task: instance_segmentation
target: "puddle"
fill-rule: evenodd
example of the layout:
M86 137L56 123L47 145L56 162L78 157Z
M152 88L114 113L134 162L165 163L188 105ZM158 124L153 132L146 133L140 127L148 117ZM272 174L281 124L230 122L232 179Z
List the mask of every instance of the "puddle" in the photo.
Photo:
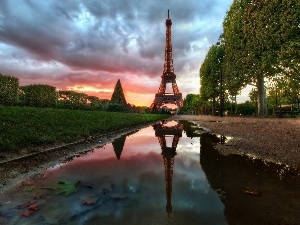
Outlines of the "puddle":
M126 224L213 224L217 225L228 224L300 224L299 212L300 208L299 181L286 168L241 156L222 156L213 148L212 137L204 129L186 121L165 121L160 123L120 137L113 142L102 147L95 148L81 156L39 172L2 193L0 201L0 224Z

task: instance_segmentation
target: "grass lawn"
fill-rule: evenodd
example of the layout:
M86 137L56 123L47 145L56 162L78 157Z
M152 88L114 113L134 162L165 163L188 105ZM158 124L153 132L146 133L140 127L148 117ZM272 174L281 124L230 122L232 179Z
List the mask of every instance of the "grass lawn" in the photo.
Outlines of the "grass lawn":
M95 135L104 134L108 132L115 131L137 125L167 118L170 115L156 114L144 114L122 113L95 111L72 110L64 109L39 108L23 107L6 107L0 106L0 151L5 151L16 150L24 148L29 149L33 149L39 146L60 143L72 142L90 135Z

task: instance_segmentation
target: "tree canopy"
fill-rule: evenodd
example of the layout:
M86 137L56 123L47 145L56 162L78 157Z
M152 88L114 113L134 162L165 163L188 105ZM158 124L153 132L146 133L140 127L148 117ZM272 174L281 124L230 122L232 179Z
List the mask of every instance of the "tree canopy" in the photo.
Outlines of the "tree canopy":
M221 45L224 52L224 57L221 65L223 75L225 91L232 95L236 95L241 89L247 85L255 85L258 95L258 115L263 115L267 114L266 87L265 81L275 80L274 78L279 77L290 81L285 83L285 87L292 88L293 99L299 99L299 86L300 80L299 67L300 63L299 59L300 47L300 2L297 0L276 0L272 1L254 0L234 0L223 21L223 41ZM211 61L211 55L214 47L209 49L206 57L200 69L200 77L201 81L200 96L204 99L210 98L217 92L218 84L217 80L213 79L218 77L218 71L211 68L219 68L218 61ZM282 82L273 82L273 86L282 85ZM215 63L214 67L208 62Z
M220 89L221 67L221 63L223 56L223 50L221 46L217 45L214 45L210 47L210 48L203 63L200 68L200 95L203 100L206 101L213 98L213 102L220 94Z

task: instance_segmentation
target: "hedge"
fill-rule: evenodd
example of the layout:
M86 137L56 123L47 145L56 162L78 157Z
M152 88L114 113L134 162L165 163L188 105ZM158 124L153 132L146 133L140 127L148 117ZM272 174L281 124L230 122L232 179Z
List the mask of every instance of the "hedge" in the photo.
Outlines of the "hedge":
M19 79L15 77L7 75L4 75L0 73L0 105L15 105L18 99L19 80Z

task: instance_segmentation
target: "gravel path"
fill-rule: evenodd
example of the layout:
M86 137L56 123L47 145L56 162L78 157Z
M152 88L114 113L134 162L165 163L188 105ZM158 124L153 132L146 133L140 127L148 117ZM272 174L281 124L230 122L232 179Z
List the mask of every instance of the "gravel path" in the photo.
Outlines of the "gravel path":
M224 135L227 139L225 145L218 144L217 149L223 154L230 154L234 153L239 154L246 154L257 158L261 158L266 160L284 164L296 169L300 169L300 118L269 118L247 117L223 117L196 115L177 115L171 118L173 119L178 120L190 120L208 129L213 133L220 135Z

